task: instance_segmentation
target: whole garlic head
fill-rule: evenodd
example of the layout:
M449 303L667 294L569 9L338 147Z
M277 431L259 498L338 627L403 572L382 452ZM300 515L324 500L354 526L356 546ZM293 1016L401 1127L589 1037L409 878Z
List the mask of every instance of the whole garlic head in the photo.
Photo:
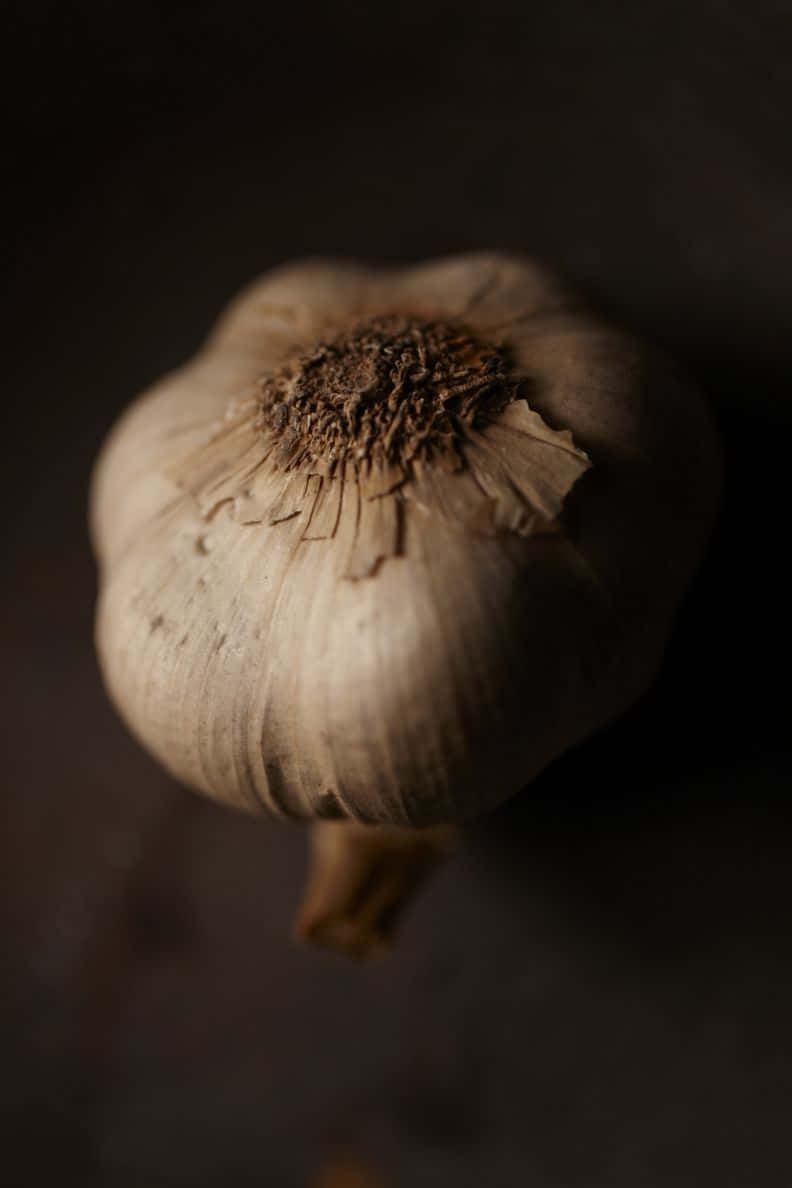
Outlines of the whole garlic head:
M719 470L717 444L702 400L657 353L597 319L554 277L529 259L480 252L399 269L321 260L284 267L259 280L232 303L199 355L140 398L116 425L98 461L93 494L93 527L102 572L96 638L105 680L119 711L144 745L179 779L223 802L305 818L348 817L363 821L419 826L467 819L518 791L559 754L625 710L657 670L678 603L701 555L714 514Z

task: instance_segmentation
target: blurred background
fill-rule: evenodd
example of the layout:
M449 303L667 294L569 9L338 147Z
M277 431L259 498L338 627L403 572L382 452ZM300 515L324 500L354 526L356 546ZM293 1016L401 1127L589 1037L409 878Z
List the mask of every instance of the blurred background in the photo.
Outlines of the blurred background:
M789 682L787 542L792 353L792 8L782 0L617 3L414 0L388 5L118 4L6 4L4 348L2 662L2 1003L0 1073L3 1184L130 1188L272 1185L276 1188L703 1188L774 1188L792 1181L788 1134L790 1075ZM222 304L258 271L312 252L404 261L478 246L532 251L566 270L606 311L678 355L712 399L730 470L718 534L683 612L659 684L626 719L558 762L527 793L479 826L405 919L396 956L364 968L293 945L287 931L305 867L305 836L298 827L247 820L197 800L170 781L123 731L101 690L91 644L95 576L84 524L91 461L114 417L141 388L195 350Z

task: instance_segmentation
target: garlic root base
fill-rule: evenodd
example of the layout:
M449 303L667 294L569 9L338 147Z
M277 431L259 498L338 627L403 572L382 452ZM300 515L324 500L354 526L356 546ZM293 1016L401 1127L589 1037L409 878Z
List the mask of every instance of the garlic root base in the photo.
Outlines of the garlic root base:
M294 932L297 938L358 958L366 958L383 954L391 948L394 931L403 910L434 867L452 850L459 838L459 830L449 826L415 829L390 826L363 825L353 822L323 821L311 826L311 856L305 892L295 921Z

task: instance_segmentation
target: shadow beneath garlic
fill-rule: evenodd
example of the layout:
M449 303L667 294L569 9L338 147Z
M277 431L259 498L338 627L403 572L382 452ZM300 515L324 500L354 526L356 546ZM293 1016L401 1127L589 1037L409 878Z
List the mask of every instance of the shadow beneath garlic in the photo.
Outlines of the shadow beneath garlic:
M776 569L779 510L787 504L787 410L782 401L786 377L772 377L762 390L762 405L779 408L778 423L740 407L741 392L757 380L748 368L721 366L719 390L711 392L727 454L726 484L718 525L704 564L683 606L656 683L624 717L557 761L528 788L478 826L475 843L479 855L502 879L521 880L526 867L541 870L581 934L590 936L592 945L611 944L627 964L636 959L659 970L694 953L753 945L759 935L778 936L788 907L787 860L790 821L788 716L784 677L789 661L789 642L782 632L788 592Z

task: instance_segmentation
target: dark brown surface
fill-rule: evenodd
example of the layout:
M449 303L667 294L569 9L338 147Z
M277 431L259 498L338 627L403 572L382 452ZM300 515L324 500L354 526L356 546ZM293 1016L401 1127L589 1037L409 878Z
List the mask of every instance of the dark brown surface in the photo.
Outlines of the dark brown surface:
M789 123L790 8L786 3L591 5L566 0L552 5L486 5L486 15L447 3L409 3L397 12L342 4L311 11L194 4L187 24L179 6L11 6L7 109L16 116L9 184L3 558L3 1030L3 1184L296 1186L320 1181L322 1166L350 1159L395 1188L535 1185L539 1188L772 1188L789 1182L790 944L787 588L784 573L792 347L792 198ZM90 463L114 415L145 383L193 351L222 302L257 271L307 251L403 259L484 245L537 251L562 266L614 314L681 355L711 395L726 439L731 473L718 538L681 621L660 685L627 720L556 765L523 800L498 814L447 864L405 923L397 957L365 969L293 945L287 934L306 856L300 830L239 818L193 799L166 779L122 731L100 689L90 643L94 576L83 524Z

